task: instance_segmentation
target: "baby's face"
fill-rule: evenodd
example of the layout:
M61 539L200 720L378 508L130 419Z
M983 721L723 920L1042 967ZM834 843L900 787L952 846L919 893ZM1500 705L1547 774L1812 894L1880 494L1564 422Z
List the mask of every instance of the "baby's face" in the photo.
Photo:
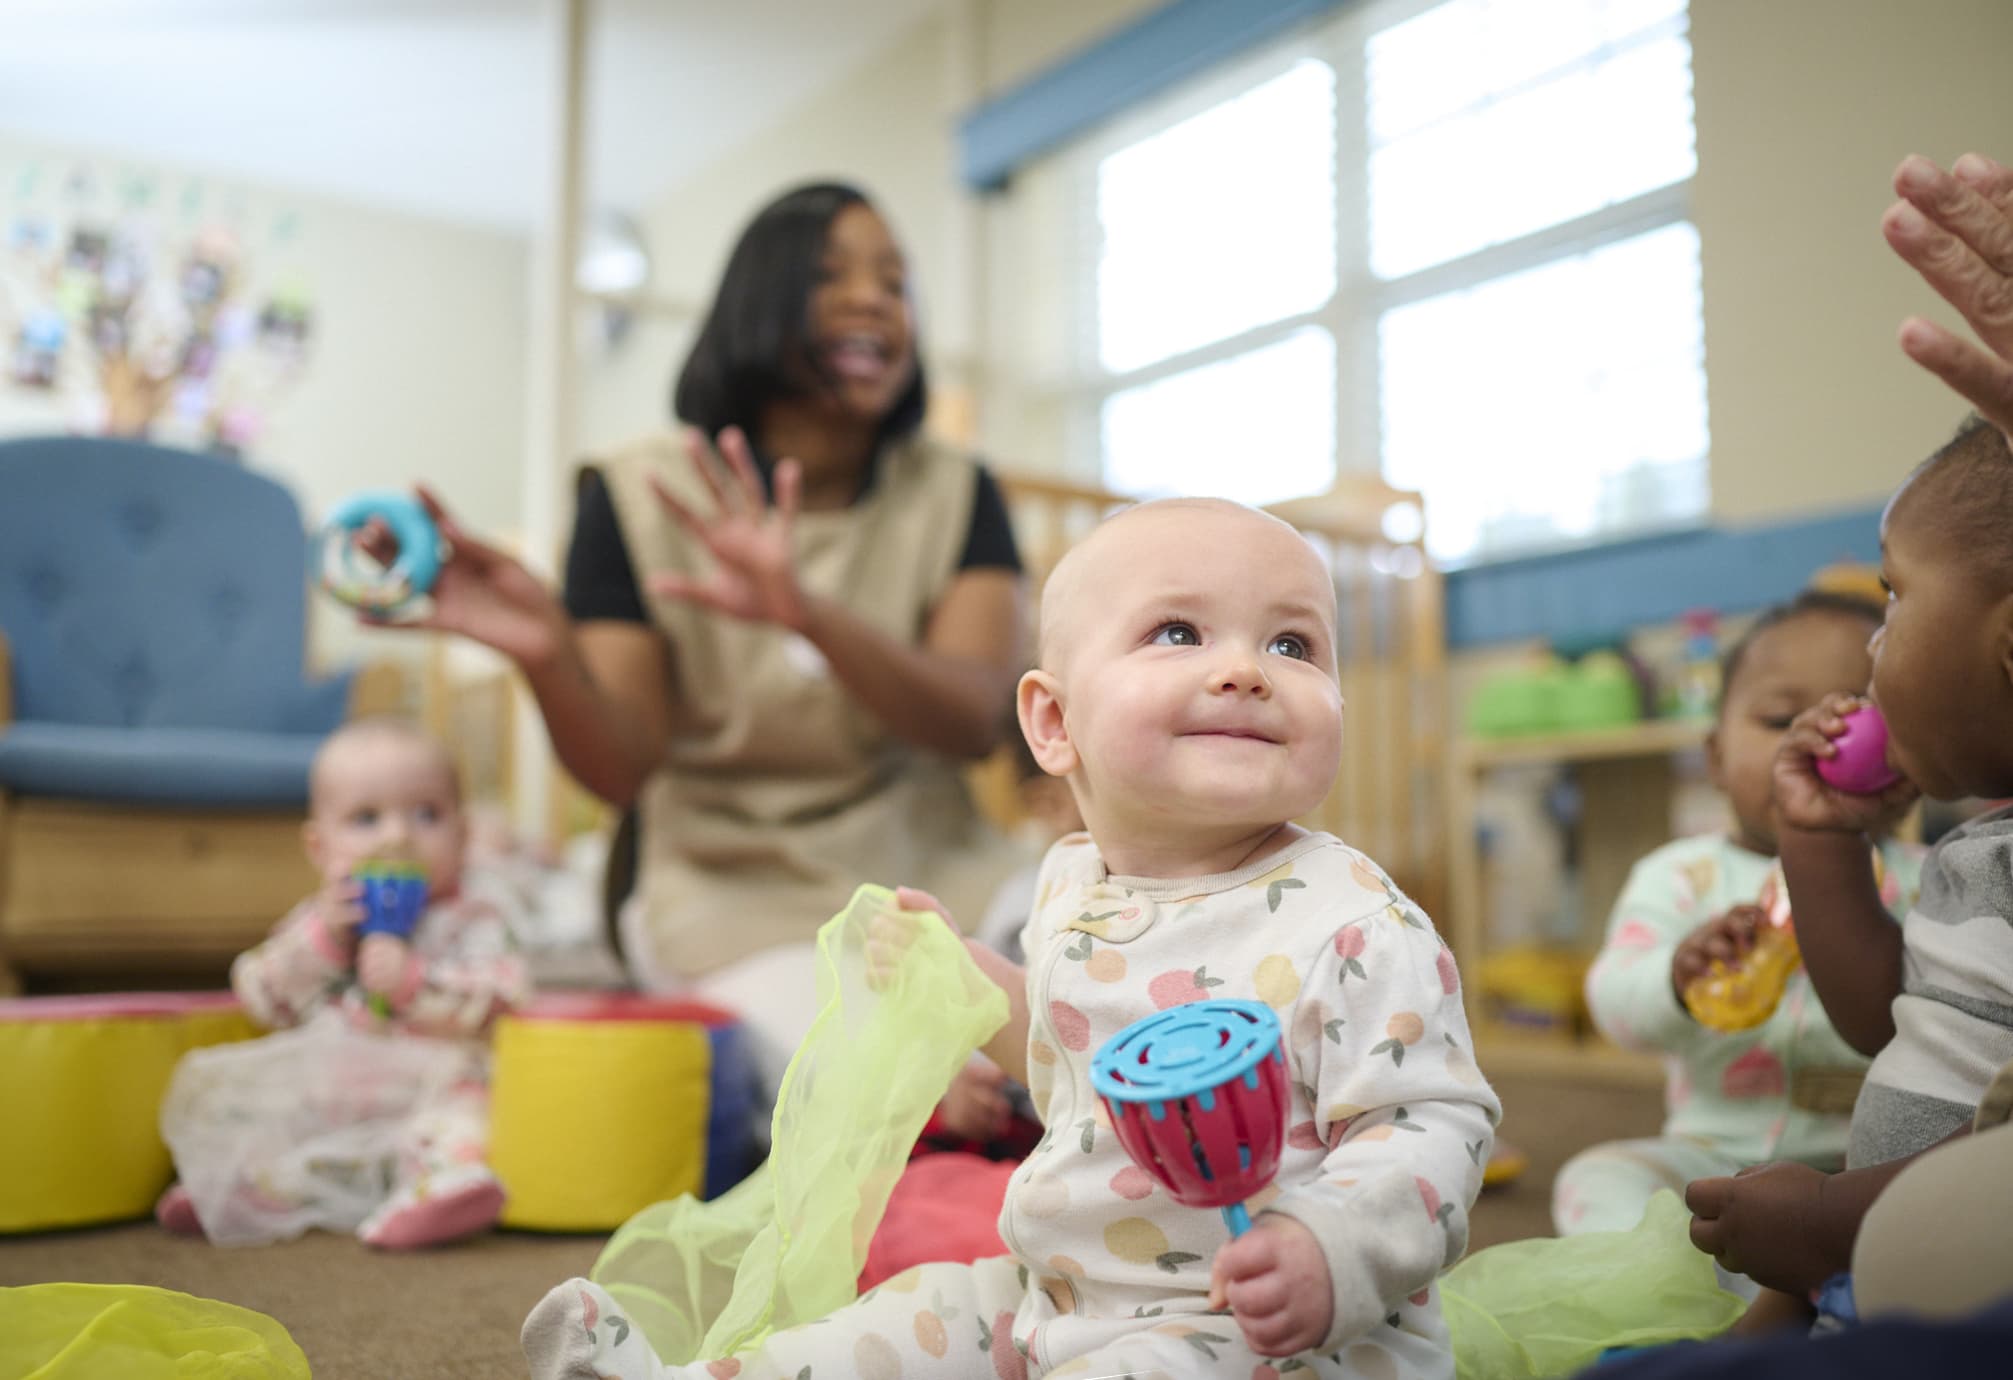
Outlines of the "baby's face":
M1882 576L1890 591L1886 621L1871 643L1873 662L1870 694L1888 722L1890 759L1928 796L1942 800L1973 796L1997 798L2013 789L2006 738L2013 715L2013 688L2008 681L2001 617L1994 616L2005 594L1992 588L1935 525L1935 496L1919 496L1905 489L1890 506L1882 528Z
M460 880L467 831L451 766L436 753L400 737L367 736L340 746L318 765L307 836L310 856L326 882L351 876L360 864L375 859L407 860L422 866L435 893L449 893Z
M1281 522L1232 506L1151 505L1122 515L1086 542L1052 638L1065 722L1080 763L1082 795L1094 830L1117 819L1264 826L1305 814L1325 798L1339 763L1343 705L1336 674L1333 585L1305 539Z

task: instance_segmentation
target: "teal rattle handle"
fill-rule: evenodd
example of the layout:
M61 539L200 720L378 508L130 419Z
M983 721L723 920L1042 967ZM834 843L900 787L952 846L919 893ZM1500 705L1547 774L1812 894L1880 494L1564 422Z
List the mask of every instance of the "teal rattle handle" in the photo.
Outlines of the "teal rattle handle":
M319 546L320 584L336 599L371 613L388 616L400 613L430 592L441 570L442 542L438 527L422 505L412 496L394 491L369 491L355 494L332 510L321 529ZM373 521L382 521L397 544L398 554L390 566L380 570L363 564L356 536Z

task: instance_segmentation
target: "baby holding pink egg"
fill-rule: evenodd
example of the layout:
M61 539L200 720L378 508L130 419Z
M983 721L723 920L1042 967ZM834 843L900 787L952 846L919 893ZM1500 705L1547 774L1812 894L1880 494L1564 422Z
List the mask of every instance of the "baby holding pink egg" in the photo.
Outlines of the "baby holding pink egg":
M1905 481L1882 517L1882 578L1889 595L1884 624L1871 640L1872 678L1866 696L1832 695L1794 720L1776 758L1773 781L1780 850L1808 975L1840 1035L1873 1060L1853 1110L1845 1171L1829 1174L1781 1161L1734 1177L1697 1180L1687 1190L1694 1242L1724 1265L1778 1291L1755 1306L1770 1319L1809 1316L1802 1302L1829 1278L1848 1269L1860 1222L1880 1191L1923 1151L1969 1134L1983 1093L2013 1050L2013 806L1989 811L1942 837L1924 865L1919 898L1898 929L1880 905L1867 840L1906 812L1919 794L1942 800L2013 797L2013 450L2005 433L1975 415Z

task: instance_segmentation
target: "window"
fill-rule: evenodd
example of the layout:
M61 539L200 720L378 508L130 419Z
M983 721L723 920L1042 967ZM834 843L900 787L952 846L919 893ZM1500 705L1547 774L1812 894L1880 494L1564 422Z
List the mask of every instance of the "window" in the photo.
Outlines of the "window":
M1130 493L1213 493L1258 503L1326 488L1339 465L1377 467L1394 483L1425 492L1433 552L1457 561L1665 526L1704 514L1707 435L1697 233L1685 217L1695 163L1688 26L1682 0L1390 0L1355 9L1135 116L1080 155L1079 194L1090 244L1082 291L1088 385L1077 390L1105 482Z

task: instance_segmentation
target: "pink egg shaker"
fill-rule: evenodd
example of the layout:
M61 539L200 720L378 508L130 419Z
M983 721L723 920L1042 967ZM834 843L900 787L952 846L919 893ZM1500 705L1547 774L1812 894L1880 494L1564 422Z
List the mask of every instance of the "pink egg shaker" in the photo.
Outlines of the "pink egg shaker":
M1845 714L1845 730L1832 741L1837 750L1836 757L1816 760L1816 772L1826 783L1843 792L1864 795L1877 794L1895 783L1901 776L1887 762L1887 726L1879 710L1869 703Z

